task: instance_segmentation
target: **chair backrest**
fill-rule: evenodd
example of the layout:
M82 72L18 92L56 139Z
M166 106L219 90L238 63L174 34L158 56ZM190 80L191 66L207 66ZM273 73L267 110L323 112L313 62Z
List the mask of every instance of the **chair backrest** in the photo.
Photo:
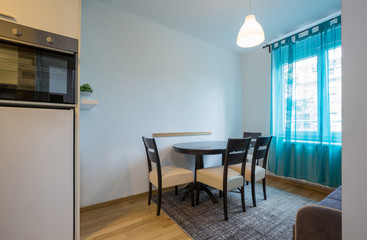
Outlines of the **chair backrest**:
M241 175L244 176L245 170L246 161L249 147L251 140L250 136L247 138L233 139L229 138L227 143L227 147L224 160L224 164L223 183L223 191L226 191L227 187L228 166L230 165L237 164L241 163L242 165L241 171Z
M162 184L161 183L162 176L161 171L161 167L159 155L155 139L153 138L146 138L143 136L142 138L143 140L146 152L147 159L149 172L153 171L152 170L152 163L155 163L156 165L157 172L158 176L158 185Z
M260 159L263 159L263 168L266 169L267 160L268 156L269 147L272 139L272 136L267 136L263 137L259 136L260 137L257 137L254 149L252 161L252 172L255 168L255 164L258 165Z
M260 132L243 132L243 138L251 137L252 138L251 140L250 147L254 147L256 142L256 138L262 135L262 133Z

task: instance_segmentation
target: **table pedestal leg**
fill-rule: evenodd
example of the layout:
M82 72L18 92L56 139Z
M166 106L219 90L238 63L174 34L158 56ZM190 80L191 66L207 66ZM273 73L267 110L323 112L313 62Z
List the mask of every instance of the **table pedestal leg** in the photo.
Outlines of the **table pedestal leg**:
M190 195L190 191L191 185L194 183L192 183L188 184L185 188L186 189L180 200L183 201L185 200L188 195L189 193Z
M205 191L213 203L218 203L218 202L212 193L207 187L206 185L200 183L201 185L201 189L199 189ZM191 184L193 183L191 183L185 187L188 188L185 191L180 200L183 201L185 201L186 197L189 195L191 191L190 192ZM195 184L193 189L197 191L196 186Z
M204 168L203 157L203 155L195 155L195 168L194 183L194 188L197 192L196 185L196 172L199 168L200 169ZM207 194L213 203L218 203L218 202L212 193L208 188L206 185L200 183L201 185L200 190L198 191L202 190L207 193ZM190 194L190 189L192 182L185 187L186 189L183 195L180 200L183 201L187 198L186 197Z
M203 157L203 155L195 155L195 169L194 186L196 186L196 172L199 168L200 169L204 168ZM204 190L212 201L213 203L217 203L217 201L214 196L211 192L207 187L206 185L200 183L201 185L199 191L202 190Z
M202 184L201 185L201 190L204 190L212 201L214 203L218 203L218 202L214 196L211 192L207 187L206 185Z

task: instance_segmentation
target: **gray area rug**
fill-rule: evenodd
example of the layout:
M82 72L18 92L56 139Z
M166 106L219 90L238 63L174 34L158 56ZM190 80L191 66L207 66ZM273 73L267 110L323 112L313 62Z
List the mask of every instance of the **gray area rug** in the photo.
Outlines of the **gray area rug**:
M261 184L256 184L257 205L256 209L252 206L251 189L250 185L245 187L246 212L242 212L240 193L228 192L228 205L229 221L224 221L222 198L218 198L218 190L210 189L219 202L217 204L213 204L205 192L201 192L200 197L200 204L192 208L189 196L183 203L178 199L183 192L180 188L179 196L175 196L173 191L163 193L162 202L162 210L189 235L195 240L210 239L278 239L292 239L292 229L298 209L306 205L314 205L316 201L267 186L267 200L263 200L262 188ZM156 195L152 199L156 204Z

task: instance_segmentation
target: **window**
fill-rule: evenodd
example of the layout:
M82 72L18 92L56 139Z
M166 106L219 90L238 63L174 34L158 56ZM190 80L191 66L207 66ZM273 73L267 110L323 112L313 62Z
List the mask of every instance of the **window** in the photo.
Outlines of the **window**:
M318 123L319 114L318 112L320 108L318 101L318 94L322 94L318 88L318 83L317 56L313 56L308 58L299 60L294 63L283 65L283 85L283 90L284 94L283 103L283 131L295 131L307 133L317 132L319 128ZM339 47L328 51L328 72L329 84L330 124L331 132L341 132L342 115L341 114L341 47Z
M342 108L341 101L342 97L341 70L341 47L328 51L329 63L329 84L330 110L330 114L331 132L342 132L342 113L341 115Z
M301 179L334 187L341 185L342 127L341 103L342 99L341 70L342 45L341 38L341 16L321 23L317 26L272 44L271 54L272 62L272 92L271 133L273 137L269 153L268 169L276 174Z

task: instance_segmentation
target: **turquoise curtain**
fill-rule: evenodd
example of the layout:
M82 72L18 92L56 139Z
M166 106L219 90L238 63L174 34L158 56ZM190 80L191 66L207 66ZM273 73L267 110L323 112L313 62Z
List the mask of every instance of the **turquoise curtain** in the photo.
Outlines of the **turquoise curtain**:
M279 42L272 44L272 97L271 130L273 138L269 155L268 170L278 175L300 179L333 187L341 185L341 153L342 149L341 132L341 22L340 16L332 20L323 23Z

